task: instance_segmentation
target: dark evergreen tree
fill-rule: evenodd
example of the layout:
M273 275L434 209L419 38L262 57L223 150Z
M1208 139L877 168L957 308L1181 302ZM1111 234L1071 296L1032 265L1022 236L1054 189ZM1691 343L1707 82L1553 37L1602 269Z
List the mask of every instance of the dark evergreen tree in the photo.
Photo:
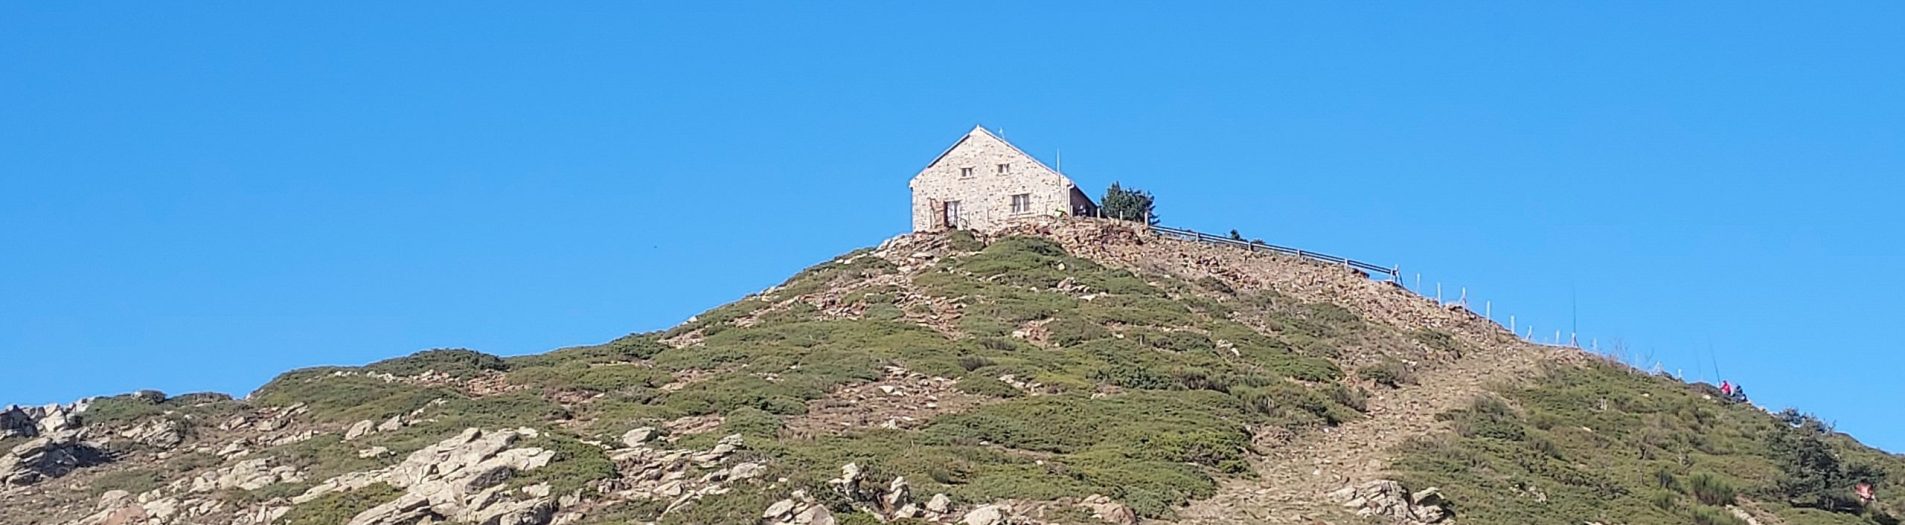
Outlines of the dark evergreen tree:
M1860 512L1861 504L1854 494L1854 487L1859 483L1878 484L1884 480L1886 473L1870 464L1842 464L1835 449L1827 439L1832 429L1815 417L1788 409L1777 415L1788 426L1776 429L1768 439L1768 445L1781 470L1781 477L1775 481L1776 488L1795 506L1815 508L1834 512L1855 513Z
M1101 200L1101 209L1104 216L1124 220L1146 222L1151 225L1158 224L1159 216L1154 212L1155 201L1151 193L1140 190L1123 188L1119 183L1114 182L1108 189Z

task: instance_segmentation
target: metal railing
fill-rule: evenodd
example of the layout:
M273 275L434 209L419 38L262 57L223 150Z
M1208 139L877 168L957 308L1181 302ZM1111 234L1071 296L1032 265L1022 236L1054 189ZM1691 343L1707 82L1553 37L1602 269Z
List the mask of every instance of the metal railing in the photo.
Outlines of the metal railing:
M1370 263L1301 249L1264 243L1259 241L1246 241L1223 236L1210 235L1192 230L1175 228L1158 225L1150 225L1150 230L1158 235L1203 243L1240 248L1255 252L1259 251L1289 255L1321 262L1349 267L1375 274L1382 274L1399 283L1399 267L1385 267Z

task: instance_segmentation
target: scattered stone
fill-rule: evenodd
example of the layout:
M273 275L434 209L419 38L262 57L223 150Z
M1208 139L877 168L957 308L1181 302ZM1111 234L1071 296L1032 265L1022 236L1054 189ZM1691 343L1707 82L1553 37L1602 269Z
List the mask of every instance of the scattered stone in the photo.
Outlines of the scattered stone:
M1094 517L1102 521L1119 525L1134 525L1140 522L1137 515L1128 507L1104 495L1093 494L1081 501L1078 506L1089 510Z
M1395 523L1415 525L1439 523L1450 517L1438 488L1429 488L1413 493L1408 492L1400 483L1388 480L1376 480L1359 485L1342 488L1329 494L1331 498L1342 503L1342 507L1353 510L1359 517L1384 519Z
M889 485L885 493L880 499L880 510L890 514L899 510L911 502L910 486L903 477L895 477Z
M344 441L352 441L374 432L375 424L369 420L361 420L348 428L343 438Z
M304 481L304 477L296 467L287 465L274 465L273 458L263 457L240 461L232 466L202 474L192 482L191 492L199 493L217 490L239 489L248 491L261 489L279 483L296 483Z
M966 513L960 522L964 525L1002 525L1006 523L1006 513L1002 508L996 505L982 505Z
M803 491L796 490L791 498L780 500L769 506L762 514L762 524L817 525L834 525L838 522L825 506L818 503Z
M945 514L951 512L951 499L946 495L942 493L936 494L926 503L926 510L930 512L941 514Z
M628 431L622 435L621 442L625 445L632 448L642 446L654 438L658 431L652 427L640 427Z
M186 440L185 427L180 421L167 417L161 417L153 419L120 433L120 435L140 444L163 450L173 449L182 444Z

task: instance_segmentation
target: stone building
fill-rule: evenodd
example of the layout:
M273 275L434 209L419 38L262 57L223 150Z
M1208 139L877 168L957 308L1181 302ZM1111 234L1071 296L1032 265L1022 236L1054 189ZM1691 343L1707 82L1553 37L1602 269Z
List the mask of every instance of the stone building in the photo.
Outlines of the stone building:
M930 231L946 229L997 230L1018 218L1061 215L1093 215L1098 206L1068 178L982 127L975 127L911 179L913 230Z

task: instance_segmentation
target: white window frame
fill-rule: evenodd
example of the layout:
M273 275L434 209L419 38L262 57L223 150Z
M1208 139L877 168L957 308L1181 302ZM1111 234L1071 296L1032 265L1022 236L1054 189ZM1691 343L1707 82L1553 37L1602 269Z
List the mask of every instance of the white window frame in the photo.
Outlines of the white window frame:
M1018 214L1031 213L1032 209L1032 201L1030 193L1024 193L1020 194L1015 194L1010 196L1011 206L1011 213Z
M1005 175L1010 174L1010 163L1001 163L997 165L997 174L1001 175Z
M974 176L975 168L971 167L962 167L960 173L961 178L970 178Z

